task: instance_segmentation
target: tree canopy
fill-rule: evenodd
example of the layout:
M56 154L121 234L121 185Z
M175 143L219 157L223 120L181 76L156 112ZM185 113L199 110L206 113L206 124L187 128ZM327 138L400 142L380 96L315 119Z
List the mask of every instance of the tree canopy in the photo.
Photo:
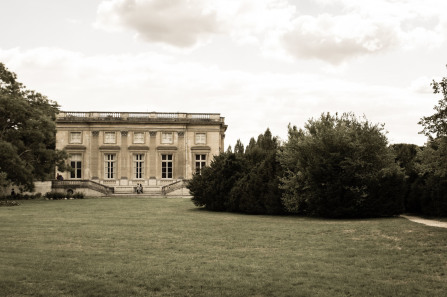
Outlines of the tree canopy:
M365 119L358 119L352 114L346 114L333 116L328 113L317 119L310 119L303 130L290 126L288 139L279 155L279 160L284 170L284 174L281 180L281 186L284 191L283 200L285 207L289 212L309 215L331 217L354 217L377 216L398 214L403 208L401 189L403 178L402 171L395 162L393 152L388 148L387 139L382 126L372 124Z
M8 70L3 63L0 63L0 173L3 178L3 182L12 183L31 191L35 179L42 180L49 178L54 174L54 166L59 166L62 171L65 167L64 162L66 155L64 151L55 151L55 136L56 130L55 121L59 106L40 93L27 89L22 83L18 82L16 74Z
M438 103L434 108L435 112L432 116L422 117L419 123L423 126L423 130L421 132L427 136L432 137L440 137L447 136L447 77L443 77L440 81L433 80L431 84L434 94L442 94L443 96L438 102Z

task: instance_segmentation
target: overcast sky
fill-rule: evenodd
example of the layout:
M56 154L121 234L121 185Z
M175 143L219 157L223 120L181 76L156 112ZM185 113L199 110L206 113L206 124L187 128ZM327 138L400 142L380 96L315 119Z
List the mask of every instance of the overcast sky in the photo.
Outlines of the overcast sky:
M0 60L30 89L36 90L59 103L64 111L136 111L221 113L228 125L226 145L233 145L239 137L246 146L250 137L256 137L268 127L281 139L286 140L288 123L302 127L308 119L317 117L324 112L353 112L359 116L363 115L374 123L384 123L390 143L408 143L423 144L427 139L417 133L422 129L417 123L422 116L432 115L435 103L442 97L432 94L430 81L447 75L447 1L443 0L110 0L80 0L72 1L50 0L0 0Z

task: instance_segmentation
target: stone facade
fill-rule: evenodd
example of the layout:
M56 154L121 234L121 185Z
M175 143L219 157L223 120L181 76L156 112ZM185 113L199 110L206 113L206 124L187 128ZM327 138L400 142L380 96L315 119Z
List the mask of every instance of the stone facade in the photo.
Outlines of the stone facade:
M223 117L217 114L172 113L110 112L60 112L57 117L56 148L60 150L64 149L69 155L68 163L74 168L74 172L57 172L66 180L89 180L112 187L132 187L138 184L148 187L168 185L179 180L190 179L195 171L200 171L203 166L209 165L213 157L223 151L226 126Z

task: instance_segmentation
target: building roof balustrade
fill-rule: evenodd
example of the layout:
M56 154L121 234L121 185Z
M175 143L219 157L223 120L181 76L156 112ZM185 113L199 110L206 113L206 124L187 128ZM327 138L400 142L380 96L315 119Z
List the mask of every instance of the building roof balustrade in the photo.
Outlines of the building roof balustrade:
M218 122L223 124L225 118L220 116L218 113L182 113L178 112L174 113L158 112L87 112L65 111L60 111L57 117L57 121L83 122L88 121L146 121L153 122L162 121L162 122L169 121L182 121L189 122L193 121L208 122Z

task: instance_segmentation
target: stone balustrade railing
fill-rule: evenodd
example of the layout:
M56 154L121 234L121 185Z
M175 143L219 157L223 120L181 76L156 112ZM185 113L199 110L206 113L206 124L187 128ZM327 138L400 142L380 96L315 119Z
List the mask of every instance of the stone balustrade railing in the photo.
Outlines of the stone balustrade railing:
M110 187L94 182L90 180L52 180L52 189L61 188L67 189L88 188L105 194L109 194L114 192L114 188Z
M57 114L57 119L86 120L122 120L126 121L151 120L198 120L205 121L224 122L224 118L217 113L175 113L153 112L86 112L64 111L60 111L58 115Z

